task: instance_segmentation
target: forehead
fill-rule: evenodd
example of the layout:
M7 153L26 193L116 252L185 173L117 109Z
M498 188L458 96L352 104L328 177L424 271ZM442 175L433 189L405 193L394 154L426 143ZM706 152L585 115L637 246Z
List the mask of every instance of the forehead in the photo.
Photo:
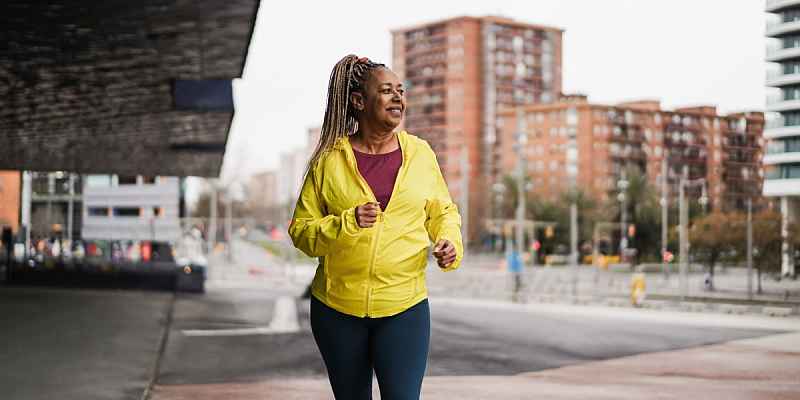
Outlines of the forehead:
M402 84L396 74L387 68L378 68L372 72L370 82L373 85L379 86L388 84L392 86L396 86Z

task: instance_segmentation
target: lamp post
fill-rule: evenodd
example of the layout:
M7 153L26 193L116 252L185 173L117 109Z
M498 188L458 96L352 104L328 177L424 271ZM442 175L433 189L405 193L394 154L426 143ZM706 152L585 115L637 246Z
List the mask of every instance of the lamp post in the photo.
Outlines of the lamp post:
M752 301L753 295L753 284L752 280L753 258L753 242L752 219L752 198L748 193L747 206L747 219L746 238L747 242L746 253L747 277L748 299ZM750 169L746 168L742 171L743 176L746 181L749 181L750 173Z
M665 280L669 280L669 266L665 259L668 243L668 179L667 160L666 157L662 159L661 168L661 197L659 202L661 207L661 248L662 268Z
M495 216L495 220L501 220L504 218L502 214L502 202L503 196L505 192L505 187L501 182L497 182L492 185L492 191L494 194ZM499 232L497 233L503 234L502 227L499 227ZM494 241L493 246L494 248Z
M617 198L621 204L620 229L620 262L622 262L625 251L627 247L627 200L626 191L629 185L629 181L627 179L625 169L622 169L620 178L617 183L617 186L620 191Z
M683 165L682 176L679 185L679 200L680 222L679 230L680 242L680 292L681 300L684 300L688 291L688 282L689 256L688 251L689 247L688 234L689 213L686 195L686 188L694 186L702 185L702 194L698 202L705 208L708 203L708 199L706 189L706 180L702 178L691 180L689 178L689 170L687 165Z

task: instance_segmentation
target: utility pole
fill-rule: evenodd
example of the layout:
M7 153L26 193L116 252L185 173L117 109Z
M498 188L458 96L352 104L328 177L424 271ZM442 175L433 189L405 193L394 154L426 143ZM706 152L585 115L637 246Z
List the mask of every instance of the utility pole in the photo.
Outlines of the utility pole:
M578 279L579 273L578 235L578 220L577 197L577 192L573 190L573 194L574 198L570 207L570 214L571 230L570 234L571 240L571 258L570 256L573 271L572 278L572 288L573 296L577 296Z
M460 188L461 192L461 199L460 197L461 208L460 212L462 216L462 235L464 252L466 255L468 248L469 236L469 171L470 173L468 158L468 149L465 143L462 147L460 160L461 180Z
M622 262L627 245L627 195L626 191L628 186L627 175L623 164L623 168L621 172L621 178L617 183L620 190L618 197L618 199L621 203L620 239L620 262Z
M75 190L74 191L75 175L70 172L68 180L69 188L68 194L69 196L68 201L67 224L67 237L70 242L72 241L73 229L74 198Z
M663 259L667 251L668 241L668 183L667 161L666 157L662 159L661 168L661 205L661 217L662 221L661 226L661 248L662 268L665 280L669 279L669 264Z
M213 253L214 247L216 240L216 236L217 204L217 197L218 195L217 190L216 183L212 181L211 183L209 219L208 227L207 244L209 256Z
M685 186L688 179L688 166L684 165L679 185L679 202L680 224L679 230L680 252L680 292L681 300L685 300L687 294L688 284L688 237L687 229L688 221L688 209L685 196Z
M516 248L520 257L522 256L524 249L523 237L524 229L526 201L526 185L525 181L526 171L526 153L527 137L525 117L522 108L517 108L516 115L518 126L516 149L518 159L517 162L517 177L518 181L517 188L517 193L518 197L516 215Z
M752 300L753 294L752 286L753 286L752 278L753 260L753 256L752 252L753 248L752 215L752 199L750 196L747 203L747 274L748 299Z
M227 245L226 247L227 253L227 257L228 261L233 261L233 253L232 244L233 240L232 231L232 197L230 193L230 189L226 187L225 195L226 193L225 224L225 232Z

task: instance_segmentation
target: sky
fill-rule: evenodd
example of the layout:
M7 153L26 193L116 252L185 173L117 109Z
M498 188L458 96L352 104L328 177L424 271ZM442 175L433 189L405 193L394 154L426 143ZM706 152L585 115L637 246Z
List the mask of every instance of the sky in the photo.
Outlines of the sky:
M279 154L305 145L306 128L322 124L329 74L334 64L345 55L352 53L391 65L391 29L463 15L499 15L525 22L559 27L565 30L563 46L563 92L587 94L591 102L612 103L635 99L659 99L667 109L685 105L714 104L724 113L746 110L763 110L765 101L765 0L488 0L432 1L405 0L400 2L357 1L276 1L262 0L243 77L233 83L236 112L229 137L222 175L224 181L278 167Z

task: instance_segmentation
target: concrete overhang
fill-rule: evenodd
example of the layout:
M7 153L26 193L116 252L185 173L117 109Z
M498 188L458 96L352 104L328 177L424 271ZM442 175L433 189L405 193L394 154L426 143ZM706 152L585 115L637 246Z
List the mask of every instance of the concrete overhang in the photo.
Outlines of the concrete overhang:
M49 171L62 170L83 173L102 173L215 177L219 175L234 111L230 81L242 75L260 0L138 0L67 0L40 2L21 0L5 0L0 5L0 169Z

